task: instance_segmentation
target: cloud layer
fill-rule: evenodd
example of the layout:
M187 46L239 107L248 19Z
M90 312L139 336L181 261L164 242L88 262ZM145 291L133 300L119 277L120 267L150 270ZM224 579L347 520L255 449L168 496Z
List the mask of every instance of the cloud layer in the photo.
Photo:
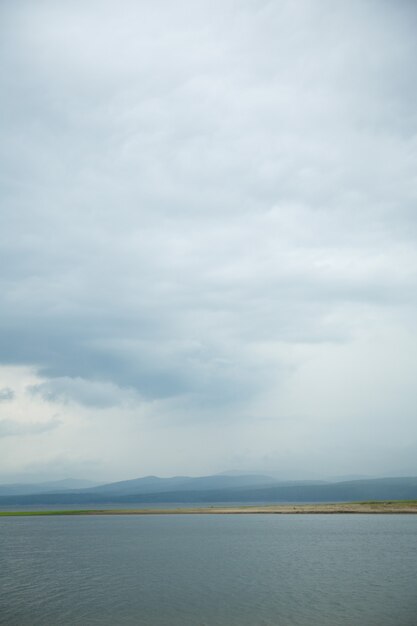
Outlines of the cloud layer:
M122 12L116 2L23 2L1 5L2 53L2 173L0 247L1 284L0 355L5 374L19 377L21 392L7 396L7 412L32 405L34 424L45 415L59 413L62 426L45 434L58 456L80 464L96 462L104 473L205 472L237 467L270 468L289 474L364 472L417 472L412 459L417 450L416 397L411 377L416 365L416 71L415 8L412 2L244 2L126 2ZM44 448L34 446L30 462L49 457ZM5 463L2 472L20 470ZM117 453L110 450L117 431Z

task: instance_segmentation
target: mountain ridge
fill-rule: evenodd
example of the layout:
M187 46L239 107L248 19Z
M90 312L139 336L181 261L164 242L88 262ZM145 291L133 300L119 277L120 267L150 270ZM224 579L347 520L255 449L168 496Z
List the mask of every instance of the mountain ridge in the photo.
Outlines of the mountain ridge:
M354 480L334 483L311 481L261 482L267 477L257 475L256 479L250 474L239 483L237 479L232 486L229 480L220 480L217 475L187 479L182 483L183 477L173 477L174 481L170 483L168 479L149 478L135 479L79 490L68 490L54 493L50 492L26 494L12 494L0 496L0 505L15 504L43 504L134 503L157 503L240 502L335 502L369 500L404 499L417 499L417 477L392 477ZM150 483L156 483L157 487L150 491ZM163 490L168 483L172 488ZM253 479L253 483L244 482ZM142 491L137 485L141 485Z

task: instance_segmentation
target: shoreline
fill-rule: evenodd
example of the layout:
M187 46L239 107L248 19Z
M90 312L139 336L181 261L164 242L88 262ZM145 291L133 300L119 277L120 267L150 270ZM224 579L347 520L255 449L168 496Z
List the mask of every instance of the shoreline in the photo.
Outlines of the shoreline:
M417 500L411 501L384 501L314 504L280 504L237 506L218 506L163 509L99 509L24 511L0 511L0 517L53 516L69 516L138 515L219 515L276 514L280 515L297 514L417 514Z

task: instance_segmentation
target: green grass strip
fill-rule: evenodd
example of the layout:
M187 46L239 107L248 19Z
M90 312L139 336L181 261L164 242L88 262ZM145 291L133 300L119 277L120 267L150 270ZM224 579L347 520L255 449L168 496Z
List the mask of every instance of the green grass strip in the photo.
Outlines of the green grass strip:
M19 516L42 516L77 515L82 515L89 514L93 511L89 510L64 510L52 511L46 510L48 511L0 511L0 517Z

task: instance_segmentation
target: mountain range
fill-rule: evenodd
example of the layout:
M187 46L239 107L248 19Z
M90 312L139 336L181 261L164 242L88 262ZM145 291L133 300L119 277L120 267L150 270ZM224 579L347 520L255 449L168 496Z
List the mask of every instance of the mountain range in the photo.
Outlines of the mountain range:
M255 503L284 502L332 502L367 500L390 500L417 499L417 477L382 478L330 481L279 481L272 476L257 474L236 474L232 473L198 477L177 476L168 478L151 476L99 485L83 481L66 480L26 485L0 485L0 506L11 504L69 504L178 503L216 503L251 502Z

